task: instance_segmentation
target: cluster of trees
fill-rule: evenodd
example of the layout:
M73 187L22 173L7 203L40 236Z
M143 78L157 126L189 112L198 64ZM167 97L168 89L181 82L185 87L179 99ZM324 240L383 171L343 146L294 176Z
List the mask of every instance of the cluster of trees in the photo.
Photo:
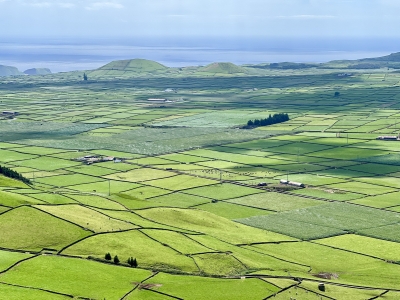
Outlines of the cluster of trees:
M284 113L280 113L272 115L270 114L268 118L262 119L249 120L247 123L248 128L249 127L253 127L266 126L279 123L285 122L289 120L289 118L288 114Z
M113 259L110 253L106 253L105 255L105 259L109 261L114 260L112 261L116 264L118 264L121 262L116 254ZM136 258L134 258L130 257L129 259L128 257L127 263L132 267L136 268L138 265Z
M4 166L0 166L0 174L1 174L7 177L19 180L27 184L31 184L31 181L27 178L26 178L19 173L11 169Z

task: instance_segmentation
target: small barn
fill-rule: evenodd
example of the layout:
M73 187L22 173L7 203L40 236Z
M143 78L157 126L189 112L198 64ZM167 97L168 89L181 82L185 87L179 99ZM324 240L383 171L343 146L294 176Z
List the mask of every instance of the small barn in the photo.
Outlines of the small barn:
M398 136L379 136L375 139L378 140L389 140L393 141L400 140L400 137Z

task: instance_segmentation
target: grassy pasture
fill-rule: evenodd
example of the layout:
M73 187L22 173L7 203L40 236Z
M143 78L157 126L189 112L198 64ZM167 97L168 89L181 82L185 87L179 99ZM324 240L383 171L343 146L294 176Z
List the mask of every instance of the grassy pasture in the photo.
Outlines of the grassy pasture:
M12 249L19 249L39 251L43 248L59 249L73 242L91 234L91 232L82 229L70 223L53 217L36 209L27 207L20 207L0 215L0 230L5 233L0 236L0 247Z
M110 193L117 193L129 190L137 187L141 185L130 182L121 181L113 180L104 180L98 181L93 183L79 184L78 185L68 186L68 189L77 191L85 193L91 193L95 194L108 195L110 191Z
M394 192L396 191L396 189L379 185L371 184L362 182L352 181L353 182L349 182L333 184L329 185L329 188L337 189L345 191L357 193L358 192L362 193L366 195L376 195ZM370 182L375 182L373 178Z
M194 273L199 271L192 259L148 237L136 229L131 231L118 233L110 233L98 235L88 238L64 250L64 254L81 256L85 257L89 255L104 259L104 255L108 252L118 256L121 262L126 262L129 257L135 257L140 265L142 267L170 271L187 272Z
M156 203L161 206L177 207L186 208L196 205L208 203L210 202L210 200L202 197L187 194L176 192L178 193L173 193L157 197L152 198L148 200L149 202Z
M16 263L27 258L32 257L32 255L25 253L13 252L0 250L0 259L1 257L0 264L0 271L4 271L6 269L10 267ZM1 291L1 287L0 289Z
M397 286L396 280L391 277L398 273L398 266L392 264L388 264L379 260L361 255L348 252L341 250L334 249L321 245L314 244L307 242L298 242L294 248L292 244L274 244L252 246L252 248L261 249L259 251L297 262L308 265L312 268L311 274L317 274L321 272L335 274L339 275L337 282L351 282L358 285L368 285L380 287ZM380 272L385 271L385 276L380 278L373 278L376 272ZM312 256L308 255L312 251ZM335 260L335 264L331 263Z
M291 239L282 235L245 226L228 220L205 211L184 209L164 208L155 208L138 211L137 213L141 216L145 217L151 220L160 222L172 226L174 226L188 230L192 230L204 233L228 242L237 244L242 243L261 242L272 241L289 240Z
M71 174L69 175L64 175L54 176L42 178L35 180L35 182L40 183L42 183L54 186L67 186L95 182L103 180L100 178L86 175L76 174Z
M249 187L241 186L236 185L227 183L222 184L218 184L186 190L185 189L185 193L219 200L223 200L232 198L236 198L248 195L255 194L262 192L261 190L255 189Z
M162 179L151 180L146 182L146 184L157 187L175 191L184 190L202 186L211 185L218 183L214 180L206 179L193 176L183 175L179 175L175 176Z
M6 206L11 207L15 207L23 205L44 203L43 201L24 195L22 195L6 191L1 191L0 189L0 204Z
M343 230L326 226L304 222L299 221L295 220L287 219L279 215L271 215L267 216L261 216L253 217L242 219L237 219L236 221L243 224L258 228L275 232L286 235L303 240L315 239L332 236L343 234L345 233Z
M370 229L399 222L400 215L394 213L343 203L332 203L285 212L278 214L273 214L266 216L258 216L237 220L238 222L252 226L288 235L305 240L327 237L342 234L349 231L352 232L356 231L363 232Z
M400 193L398 192L392 192L394 193L389 193L381 195L367 197L360 199L355 200L350 202L352 202L358 204L379 208L391 207L396 205L400 205Z
M350 160L367 158L379 155L387 154L384 150L374 149L367 149L352 147L340 147L332 149L325 150L314 152L308 155L314 156L333 159L342 160Z
M199 209L210 212L214 214L228 219L232 219L245 218L258 215L266 215L270 213L270 212L264 210L253 208L245 207L232 203L220 202L215 203L209 203L196 206L197 209Z
M14 150L19 152L21 153L25 153L29 154L42 156L49 155L62 152L66 152L66 150L60 149L51 148L39 147L22 147L24 148L17 147L19 148L11 149L9 150Z
M310 196L330 200L341 201L345 201L357 199L366 197L365 196L365 195L347 192L341 191L334 189L329 188L331 187L327 187L323 188L309 188L293 191L293 194L300 195Z
M146 218L144 218L137 214L129 211L120 211L96 209L100 212L113 218L127 222L139 227L143 228L160 229L164 229L173 231L176 230L182 232L184 232L193 233L193 232L189 230L187 231L183 229L178 228L171 226L165 225L162 221L158 222L155 222L150 220Z
M127 172L119 173L111 174L113 175L106 176L106 178L134 182L138 182L145 181L162 178L173 176L175 175L175 173L156 169L145 168L141 168L139 169L135 169Z
M400 242L400 235L399 233L400 225L399 223L395 223L393 224L385 225L377 227L358 230L357 233L367 236L385 240L397 242Z
M398 261L399 223L398 182L400 161L398 143L376 140L377 135L396 134L398 126L399 74L390 70L288 69L237 67L223 64L204 68L162 68L150 73L146 63L129 65L127 61L89 74L90 81L82 82L83 72L0 78L1 109L21 112L17 119L0 121L0 163L34 179L31 187L0 175L0 247L17 249L22 252L0 251L1 269L25 256L22 251L39 251L44 247L60 249L80 240L64 252L82 259L45 255L30 259L1 275L0 299L46 299L56 295L28 287L43 288L87 299L120 299L144 280L126 299L193 299L263 299L281 290L261 279L210 278L186 275L236 275L248 274L289 275L325 281L315 276L320 272L334 273L333 282L374 287L398 287L398 266L384 260ZM381 292L352 289L326 284L327 291L318 295L317 282L303 281L298 288L279 294L274 298L370 299ZM285 112L292 119L285 123L249 130L236 129L248 120ZM101 259L107 251L120 257L122 264L129 257L138 257L139 268L135 269L87 260L89 254ZM73 160L89 154L122 158L122 163L105 162L88 165ZM269 192L283 187L276 184L288 175L290 180L303 182L310 187L288 192ZM140 268L179 272L185 275L153 274ZM172 99L167 103L151 103L149 97ZM270 279L271 283L284 287L294 282ZM399 294L391 292L376 299L396 299ZM269 183L265 190L249 187L261 182ZM353 76L336 76L341 72L351 72ZM6 285L1 282L25 286L28 288ZM334 91L340 91L340 97L334 97Z
M5 150L1 149L0 152L0 162L5 163L13 162L16 161L29 160L34 158L38 156L22 153L10 150Z
M120 221L109 217L91 209L78 205L64 205L52 206L38 205L37 208L44 211L56 216L60 218L71 222L77 224L82 227L87 228L95 232L101 232L116 231L130 229L136 227L126 222Z
M172 275L161 273L145 282L162 285L159 287L155 287L154 289L161 292L185 299L190 299L190 298L202 300L211 299L243 299L251 295L253 299L263 299L277 291L276 287L270 284L260 280L254 279L239 280L235 279L227 279L219 280L215 278L207 278L187 276Z
M2 175L0 175L0 186L3 188L26 188L29 186L19 181L15 180L4 176Z
M202 253L212 251L211 249L191 239L185 235L181 233L176 232L167 230L148 229L144 229L142 232L159 242L172 248L181 253L186 254Z
M241 197L229 200L229 202L265 209L273 211L284 211L293 210L306 207L320 205L324 203L317 200L303 198L285 194L272 192L268 192L266 193L262 193Z
M326 185L337 183L341 183L345 181L342 179L324 176L320 176L317 174L290 174L289 179L289 180L303 183L307 185L317 186ZM281 177L278 177L277 180L281 179Z
M343 249L348 250L355 252L373 256L383 259L394 261L400 261L400 255L398 251L399 244L394 242L388 241L379 240L374 238L351 234L349 235L345 235L319 240L315 242L325 245Z
M139 282L148 277L151 273L145 270L116 267L85 260L70 258L50 256L41 256L25 262L8 272L2 276L2 282L11 283L38 288L46 289L63 293L77 297L82 297L98 299L104 298L109 299L119 299L133 288L132 282ZM86 280L89 278L96 278L96 280Z
M28 159L23 161L18 162L18 165L21 166L33 168L40 170L47 171L52 171L60 169L65 168L76 166L80 164L80 163L72 161L49 157L45 157L41 157Z
M52 299L59 300L68 299L69 297L49 292L38 290L32 288L24 287L20 287L9 285L0 282L0 299L3 300L21 300L19 299L32 300L40 299L47 300L54 300Z

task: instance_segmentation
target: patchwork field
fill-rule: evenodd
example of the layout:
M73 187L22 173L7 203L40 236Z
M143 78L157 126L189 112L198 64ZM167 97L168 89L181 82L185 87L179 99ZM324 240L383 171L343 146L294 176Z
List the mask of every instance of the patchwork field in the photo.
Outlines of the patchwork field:
M250 70L246 67L224 66L225 73L216 73L220 67L214 65L195 70L167 68L159 64L137 63L143 72L132 74L130 61L121 61L88 73L90 81L82 82L80 72L40 76L0 77L0 108L4 111L18 111L16 118L0 120L0 165L15 171L31 181L27 183L0 175L0 299L318 299L400 299L400 233L400 141L376 138L398 135L400 110L400 73L390 70L359 70L343 78L335 70L314 68L305 70ZM274 113L289 113L290 121L268 126L244 129L248 120L263 119ZM281 184L280 180L295 182L299 185ZM325 292L318 289L318 283L325 283ZM169 99L159 103L148 99Z

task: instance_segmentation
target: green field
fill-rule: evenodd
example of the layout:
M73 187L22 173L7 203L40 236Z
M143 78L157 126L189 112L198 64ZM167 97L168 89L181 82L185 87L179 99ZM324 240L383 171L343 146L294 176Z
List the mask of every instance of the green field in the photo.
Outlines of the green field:
M378 140L378 136L398 134L400 110L400 73L391 68L351 69L351 63L337 62L298 69L272 68L267 64L256 67L217 63L201 67L172 68L145 60L125 60L113 62L97 70L85 71L90 80L82 82L82 71L36 76L0 77L0 111L18 111L18 116L12 119L0 118L0 164L17 172L31 181L27 184L0 174L0 299L297 299L378 300L399 298L400 188L400 141ZM263 119L278 113L287 113L291 119L284 123L244 129L248 120ZM302 183L301 187L279 183L282 179ZM317 289L320 282L325 282L326 292ZM137 266L130 266L127 260L136 259Z

